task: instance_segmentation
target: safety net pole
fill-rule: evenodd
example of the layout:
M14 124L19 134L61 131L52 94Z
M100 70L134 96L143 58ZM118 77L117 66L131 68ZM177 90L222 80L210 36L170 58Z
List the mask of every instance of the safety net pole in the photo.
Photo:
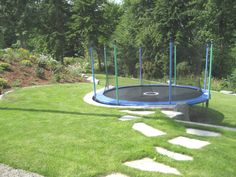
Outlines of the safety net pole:
M210 89L211 91L211 86L212 72L213 57L213 41L211 41L210 52L210 59L209 74L208 89L209 98L211 98L211 94Z
M140 85L144 84L143 83L142 78L142 47L140 47L139 50L139 62L140 68L139 72L140 78Z
M105 87L109 87L109 82L108 75L107 62L107 55L106 46L104 43L104 62L105 68L106 78L106 82Z
M169 60L170 58L169 65L169 104L171 104L172 98L172 62L173 48L173 41L174 40L170 39L170 47L169 45L170 48L169 53L170 51L169 56L170 57Z
M119 104L119 100L118 87L118 74L117 59L117 51L115 43L114 45L114 56L115 70L115 74L116 88L116 100L117 104Z
M176 45L174 45L174 85L176 85Z
M93 50L93 49L94 48L90 47L89 51L91 63L92 65L92 72L93 86L94 94L94 98L96 98L96 87L95 78L94 65Z
M205 91L207 82L208 68L208 59L209 47L207 43L206 48L206 54L205 61L206 59L205 64L205 70L204 83L204 89Z

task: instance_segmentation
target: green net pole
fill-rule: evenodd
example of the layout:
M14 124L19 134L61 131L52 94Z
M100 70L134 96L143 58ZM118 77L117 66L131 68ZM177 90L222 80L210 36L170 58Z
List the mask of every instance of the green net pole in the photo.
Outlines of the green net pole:
M176 85L176 45L174 45L174 85Z
M208 88L209 100L211 98L211 94L210 89L211 91L211 86L212 72L213 57L213 41L211 41L210 52L210 60L209 73Z
M108 75L107 62L107 57L106 46L104 43L104 62L105 68L106 78L106 82L105 87L109 87L109 82Z
M115 74L116 88L116 98L117 104L119 104L119 100L118 87L118 75L117 60L117 53L116 46L114 43L114 56L115 70Z

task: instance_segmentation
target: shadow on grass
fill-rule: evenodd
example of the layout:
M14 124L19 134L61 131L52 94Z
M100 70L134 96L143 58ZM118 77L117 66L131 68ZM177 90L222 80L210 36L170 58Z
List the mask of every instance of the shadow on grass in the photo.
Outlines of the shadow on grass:
M117 117L117 118L121 115L117 114L107 114L91 113L85 113L73 111L68 111L58 110L42 109L35 109L29 108L31 109L23 108L12 108L4 107L0 107L0 110L12 111L16 111L33 112L50 113L62 114L75 115L82 115L93 116L110 117Z
M194 122L205 123L219 125L224 125L231 126L233 125L223 123L224 118L224 114L216 110L209 108L207 108L199 106L194 106L190 108L190 121Z

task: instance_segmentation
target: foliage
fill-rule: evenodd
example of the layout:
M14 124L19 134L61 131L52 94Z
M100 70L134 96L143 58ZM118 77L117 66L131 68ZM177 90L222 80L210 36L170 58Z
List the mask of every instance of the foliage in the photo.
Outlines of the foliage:
M39 78L43 79L45 76L45 69L41 67L37 67L35 71L36 76Z
M183 76L185 76L189 74L190 72L191 67L190 66L186 61L182 62L181 62L177 64L176 68L178 75Z
M41 67L44 68L48 68L52 70L55 70L58 64L59 64L57 60L56 62L55 58L54 60L52 56L48 55L40 54L36 61L36 62L40 68Z
M0 88L2 88L3 89L8 87L8 81L3 78L0 78Z
M64 65L71 65L76 63L79 59L80 58L74 57L65 57L64 60Z
M20 61L20 64L24 66L31 67L32 66L32 62L30 60L24 59Z
M229 87L236 92L236 68L235 68L232 73L228 78L229 83Z
M193 67L198 67L194 57L189 58L193 53L194 46L199 45L204 46L206 42L213 40L214 48L214 53L213 76L219 78L227 78L231 73L236 64L236 56L231 52L235 45L235 41L236 17L235 13L236 1L232 0L210 0L206 1L188 0L181 1L177 0L168 1L164 0L125 0L123 5L106 0L79 0L69 1L65 0L57 1L28 1L2 0L0 3L1 16L0 31L0 47L5 48L12 48L0 53L0 58L10 62L24 59L30 59L29 51L33 51L40 54L49 55L56 60L62 63L65 57L73 57L86 58L87 49L92 45L97 56L95 57L99 70L103 70L103 45L105 44L111 49L115 43L118 48L118 58L122 75L137 76L135 68L138 48L143 45L143 58L148 68L158 66L157 71L148 72L147 77L166 77L168 68L168 44L171 36L177 45L189 50L182 51L178 51L177 55L180 59L179 64L184 58ZM66 60L65 65L73 64ZM158 73L161 69L163 73Z
M83 69L79 63L76 64L72 65L70 65L67 67L67 71L70 72L68 73L74 77L82 76L80 75L83 73Z
M19 48L19 49L16 50L18 51L15 51L17 55L18 58L21 59L29 59L30 58L30 54L29 50L23 48Z
M0 69L1 67L3 71L4 70L5 71L10 69L10 64L4 62L0 62Z

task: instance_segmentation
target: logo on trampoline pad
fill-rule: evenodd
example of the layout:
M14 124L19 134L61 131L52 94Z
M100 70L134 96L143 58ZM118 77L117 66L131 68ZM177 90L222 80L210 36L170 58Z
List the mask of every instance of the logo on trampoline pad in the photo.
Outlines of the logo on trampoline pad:
M143 95L148 96L156 96L160 94L157 92L144 92Z

